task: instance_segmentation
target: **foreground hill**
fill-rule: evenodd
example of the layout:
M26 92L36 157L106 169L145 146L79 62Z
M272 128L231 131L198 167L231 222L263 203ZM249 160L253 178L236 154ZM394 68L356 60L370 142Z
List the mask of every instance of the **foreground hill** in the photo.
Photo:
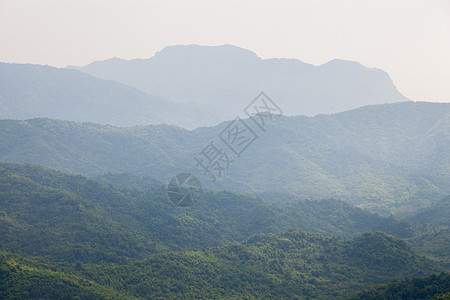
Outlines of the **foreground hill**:
M175 207L168 199L164 189L156 189L143 192L122 192L100 183L81 176L68 175L41 167L0 164L0 249L31 257L44 258L51 261L82 262L111 262L122 263L146 257L151 254L169 251L196 250L243 241L253 234L280 232L289 228L298 228L340 238L349 238L366 231L383 231L402 237L411 237L415 234L409 223L375 215L339 201L297 201L284 205L271 205L256 197L224 191L206 194L197 205L186 209Z
M214 46L184 45L166 47L149 59L126 60L115 58L103 61L98 61L77 69L97 77L116 81L139 89L150 94L159 95L178 103L196 103L200 106L207 106L223 115L222 121L231 119L262 91L267 92L277 103L287 115L306 115L310 116L323 113L335 113L371 104L389 103L407 100L396 88L388 74L379 69L367 68L356 62L340 60L333 60L318 67L293 59L261 59L253 52L230 45Z
M373 284L384 283L407 276L422 276L438 269L433 263L412 253L403 241L381 233L363 235L347 242L330 239L296 230L292 230L278 235L255 235L242 244L209 249L201 252L168 253L153 256L148 259L125 266L84 266L80 274L103 285L109 282L117 290L136 296L152 299L164 298L175 299L181 298L196 299L202 298L211 299L290 299L306 297L326 299L348 295L355 291Z
M160 98L147 95L143 92L117 82L103 80L75 70L60 69L46 66L27 64L12 64L0 63L0 118L7 119L26 119L40 117L45 117L64 120L93 122L121 126L128 126L166 123L193 128L203 124L203 121L214 122L211 113L203 113L196 109L179 104L175 104Z
M125 265L89 265L75 264L56 265L31 261L9 253L0 252L0 296L5 299L67 298L124 299L142 298L149 299L293 299L312 298L327 299L346 296L374 284L381 284L400 278L425 275L440 270L434 263L413 253L402 240L380 233L366 234L345 242L307 233L297 230L291 230L284 233L275 235L255 235L242 244L213 248L198 252L177 252L153 255L146 259Z
M384 213L410 211L424 207L450 194L448 179L450 175L450 104L407 102L387 105L372 106L334 115L323 115L311 118L299 116L274 118L263 133L250 120L246 121L259 136L239 158L217 137L229 123L224 123L217 126L190 131L167 125L120 128L110 126L43 119L36 119L25 121L0 120L0 161L37 163L67 172L95 176L110 172L117 173L130 173L140 176L149 176L166 183L176 173L189 171L197 175L208 189L225 189L256 193L267 191L276 191L292 193L302 198L320 199L327 198L338 198L371 210ZM217 146L227 153L232 163L213 184L193 159L214 139Z
M386 285L376 286L356 294L347 299L355 300L359 299L363 300L394 299L404 299L419 300L423 299L442 300L446 300L450 299L450 274L446 273L442 273L438 275L431 275L426 277L406 279L393 282Z
M0 251L0 298L3 299L135 299L135 298L116 291L110 287L105 287L79 276L65 273L59 270L55 270L54 266L47 265L28 260L14 254Z
M390 234L380 232L360 234L364 231L381 230L401 236L413 238L414 231L409 223L365 212L360 209L336 200L276 202L268 203L259 198L225 191L208 193L194 206L187 208L174 207L165 194L164 188L142 191L119 190L82 176L69 175L37 166L5 164L0 165L0 299L68 298L103 299L177 299L181 298L192 299L206 298L229 299L258 298L271 299L314 298L324 299L348 296L357 291L375 284L382 284L405 277L420 276L445 270L445 266L413 252L406 242ZM325 234L311 234L295 227ZM339 240L335 237L348 238L352 239Z

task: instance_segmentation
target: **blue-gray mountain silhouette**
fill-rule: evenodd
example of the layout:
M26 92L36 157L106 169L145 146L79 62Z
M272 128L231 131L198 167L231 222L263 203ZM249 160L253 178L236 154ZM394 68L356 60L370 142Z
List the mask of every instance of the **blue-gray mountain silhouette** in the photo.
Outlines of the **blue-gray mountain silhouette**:
M100 79L78 71L31 64L14 64L0 63L0 119L25 119L39 117L45 117L64 120L92 122L120 126L127 126L168 123L189 128L194 128L204 123L214 123L216 118L209 112L203 113L196 109L180 104L175 104L159 97L150 96L139 90L114 81Z
M252 52L232 45L208 46L190 45L186 46L168 46L149 59L126 60L115 58L103 61L98 61L77 69L100 78L114 80L139 89L150 94L158 95L177 103L194 103L202 107L210 107L210 111L216 112L229 119L239 113L261 91L265 91L283 110L286 115L311 115L340 112L370 104L389 103L408 100L397 89L388 74L382 70L367 68L356 62L340 60L334 60L319 66L308 64L296 59L262 59Z

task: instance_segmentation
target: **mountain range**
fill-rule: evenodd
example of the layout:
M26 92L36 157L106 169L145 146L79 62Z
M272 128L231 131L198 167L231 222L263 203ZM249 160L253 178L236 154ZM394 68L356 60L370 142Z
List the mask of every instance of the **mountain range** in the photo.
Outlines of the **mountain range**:
M119 190L86 177L71 175L37 166L0 163L0 298L5 299L67 298L84 297L88 299L118 299L239 298L288 299L298 297L325 298L346 297L359 290L400 278L425 275L448 270L449 266L441 263L432 254L432 250L446 239L434 238L425 245L419 244L429 233L420 234L413 223L369 213L337 200L311 201L293 201L289 203L270 204L257 197L226 191L205 194L203 201L188 209L177 207L168 200L163 187L143 191ZM447 281L443 280L432 290L422 291L431 294L445 292ZM416 248L431 256L427 257L415 252ZM414 248L399 237L406 237Z
M45 117L64 120L92 122L122 126L127 126L168 123L193 128L197 127L201 124L200 120L210 123L214 122L214 115L182 104L175 104L159 97L151 96L141 91L114 81L100 79L78 71L31 64L12 64L0 63L0 119L25 119L39 117Z
M247 193L258 193L270 191L294 194L298 197L313 199L334 198L344 200L364 208L385 214L412 211L426 206L450 194L448 183L450 171L450 104L404 102L400 103L365 107L347 112L313 117L277 117L267 124L266 131L262 131L250 120L245 120L259 136L240 156L235 155L218 136L230 123L226 122L213 127L200 128L191 131L167 125L122 128L96 124L40 119L24 121L0 120L0 161L13 162L36 163L70 173L99 176L109 172L116 173L126 172L140 176L148 176L167 183L173 175L182 172L195 173L206 189L215 190L223 188ZM211 141L229 155L229 168L214 182L193 159L201 157L200 153Z
M411 102L398 91L387 73L352 61L333 60L318 67L295 59L262 59L253 52L230 45L212 47L190 45L166 47L151 58L127 60L115 58L79 67L56 68L42 65L0 63L0 299L432 299L450 299L450 216L450 103ZM185 175L198 177L195 187L183 187L182 191L194 191L197 201L190 207L179 207L170 200L174 188Z
M238 114L262 91L266 92L282 109L286 115L311 115L340 112L366 105L389 103L407 100L396 88L387 73L379 69L367 68L356 62L335 59L319 66L308 64L296 59L262 59L252 52L232 45L212 46L186 45L167 46L152 57L147 59L124 60L116 58L94 62L84 67L72 67L97 77L117 81L136 88L153 95L158 95L177 103L191 104L197 107L208 107L212 110L223 115L222 121L234 118Z
M124 60L115 58L104 61L94 62L84 67L70 67L62 69L38 65L0 63L0 119L27 119L39 117L123 126L158 124L170 124L192 129L202 126L211 126L243 115L243 109L263 90L281 109L285 115L312 115L345 111L366 105L408 101L397 89L387 73L379 69L367 68L356 62L335 59L318 67L295 59L261 59L254 52L230 45L212 47L189 45L189 46L168 46L149 59Z
M143 191L121 191L82 176L69 175L37 166L0 164L0 250L11 251L29 257L37 256L52 261L68 261L121 263L144 258L151 254L172 251L201 250L209 247L220 246L243 241L256 233L277 233L290 228L298 228L332 237L347 239L367 231L371 232L382 231L409 239L416 234L411 223L369 213L338 200L310 201L293 200L289 203L270 204L258 197L226 191L207 193L201 202L187 210L179 209L168 200L165 188L160 187Z

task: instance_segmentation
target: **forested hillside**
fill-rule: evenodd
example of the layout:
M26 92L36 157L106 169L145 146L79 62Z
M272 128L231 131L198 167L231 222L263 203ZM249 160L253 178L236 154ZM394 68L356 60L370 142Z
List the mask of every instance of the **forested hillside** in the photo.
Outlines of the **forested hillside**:
M337 200L307 201L296 199L279 202L227 191L207 192L196 205L188 208L175 207L168 199L164 187L146 190L130 189L118 189L79 175L70 175L38 166L1 163L0 168L0 224L1 278L0 295L5 299L63 298L71 299L71 294L85 299L164 298L240 298L288 299L296 296L318 298L346 296L374 284L380 284L404 277L420 276L449 269L442 259L429 249L447 249L439 240L428 233L420 235L421 226L389 217L381 217ZM408 237L410 245L422 255L417 255L400 237ZM320 233L311 234L299 229Z
M357 300L359 299L364 300L393 299L404 299L419 300L423 299L442 300L446 300L450 299L450 274L446 273L442 273L438 275L431 275L426 277L414 278L396 281L386 285L376 286L356 294L348 298L350 300Z
M439 260L443 266L450 271L450 197L446 197L430 206L421 210L405 219L412 223L417 224L417 228L422 233L408 240L415 252L426 255L428 257Z
M416 103L405 103L361 109L331 116L282 118L275 119L241 158L215 183L209 183L190 163L199 145L206 145L224 125L190 131L167 125L124 128L94 124L40 119L25 121L0 120L0 157L6 161L39 163L67 172L95 176L96 179L65 173L37 165L10 163L0 163L0 227L1 275L0 297L8 299L63 298L109 299L164 298L270 299L360 297L392 293L392 286L397 291L409 291L414 280L370 289L359 294L353 293L378 284L450 270L447 179L448 107ZM183 208L173 205L167 197L165 182L174 174L185 170L196 172L204 185L204 194L194 206ZM425 291L412 287L414 291L445 298L445 281L433 281ZM377 211L403 212L404 221L395 216L383 217L349 203ZM253 194L219 190L223 187L233 187ZM387 116L383 123L375 117L381 113ZM403 107L404 114L388 115ZM406 213L419 207L425 207L414 213ZM416 115L415 124L407 121ZM419 118L426 111L428 118Z
M332 1L179 1L30 1L0 0L0 296L0 300L387 300L450 300L450 41L450 7L446 1Z
M312 201L296 201L286 204L273 205L253 196L224 191L206 194L197 205L188 209L178 208L169 201L164 188L141 191L120 191L85 177L70 175L36 166L0 164L0 250L13 251L22 255L44 257L53 261L110 262L121 262L145 257L150 254L173 250L195 250L242 241L254 234L280 232L289 228L298 228L340 238L348 238L366 231L384 231L402 237L412 237L415 233L412 225L407 222L379 216L336 200Z
M422 225L426 227L431 227L446 228L450 227L450 197L446 197L440 201L439 201L428 207L418 211L412 215L406 218L411 221Z
M140 176L149 176L165 183L176 173L188 171L196 173L206 188L214 190L223 188L250 193L277 191L291 193L303 199L337 198L383 214L416 210L437 201L450 194L448 182L450 161L448 145L450 138L450 104L415 103L410 102L387 105L372 106L334 115L313 117L282 117L274 119L240 157L229 157L233 162L214 183L197 167L194 158L226 127L226 123L210 128L201 128L191 131L165 125L123 128L101 125L41 119L22 121L0 120L0 161L37 163L67 172L101 177L104 173L128 173ZM227 146L220 144L225 152Z
M135 298L115 291L110 287L105 287L79 276L65 273L54 266L31 261L14 254L0 251L0 299L88 299L137 299Z
M446 228L442 229L432 229L425 233L419 235L409 240L409 243L416 253L422 254L435 259L441 261L442 266L449 270L450 270L450 228Z
M134 297L149 299L209 298L213 299L287 299L307 297L318 298L331 298L348 295L362 288L407 276L420 276L440 269L435 263L414 254L403 241L383 233L365 234L350 241L345 242L296 230L292 230L276 235L255 235L243 243L217 248L212 248L199 252L176 252L152 255L147 259L124 265L103 265L81 264L57 265L34 262L9 253L0 252L1 272L0 297L14 299L19 297L24 299L45 298L65 298L70 299L75 295L88 299L130 299Z
M394 279L409 276L420 276L436 270L435 264L412 253L403 241L382 233L366 234L347 242L330 239L296 230L292 230L278 235L255 235L243 244L210 249L200 252L171 253L152 256L149 259L126 266L108 267L84 267L81 273L88 278L106 284L97 274L101 274L119 290L150 299L166 297L173 299L179 298L236 299L254 298L261 299L289 299L297 297L330 298L349 295L354 291L370 285L384 283Z

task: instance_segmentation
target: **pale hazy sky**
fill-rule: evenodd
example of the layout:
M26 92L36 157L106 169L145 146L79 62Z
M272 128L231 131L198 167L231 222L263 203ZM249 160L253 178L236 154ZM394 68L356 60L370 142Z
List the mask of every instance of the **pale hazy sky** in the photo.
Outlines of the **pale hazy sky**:
M218 1L210 0L164 0L158 1L68 0L0 0L0 62L34 63L62 67L69 65L84 65L93 61L114 57L130 59L150 57L167 45L184 44L218 45L231 44L251 50L262 58L283 57L297 58L305 62L319 65L336 58L358 61L367 66L380 68L388 72L401 92L412 100L443 101L450 102L450 0L376 0L372 1L358 0L295 1L231 0Z

